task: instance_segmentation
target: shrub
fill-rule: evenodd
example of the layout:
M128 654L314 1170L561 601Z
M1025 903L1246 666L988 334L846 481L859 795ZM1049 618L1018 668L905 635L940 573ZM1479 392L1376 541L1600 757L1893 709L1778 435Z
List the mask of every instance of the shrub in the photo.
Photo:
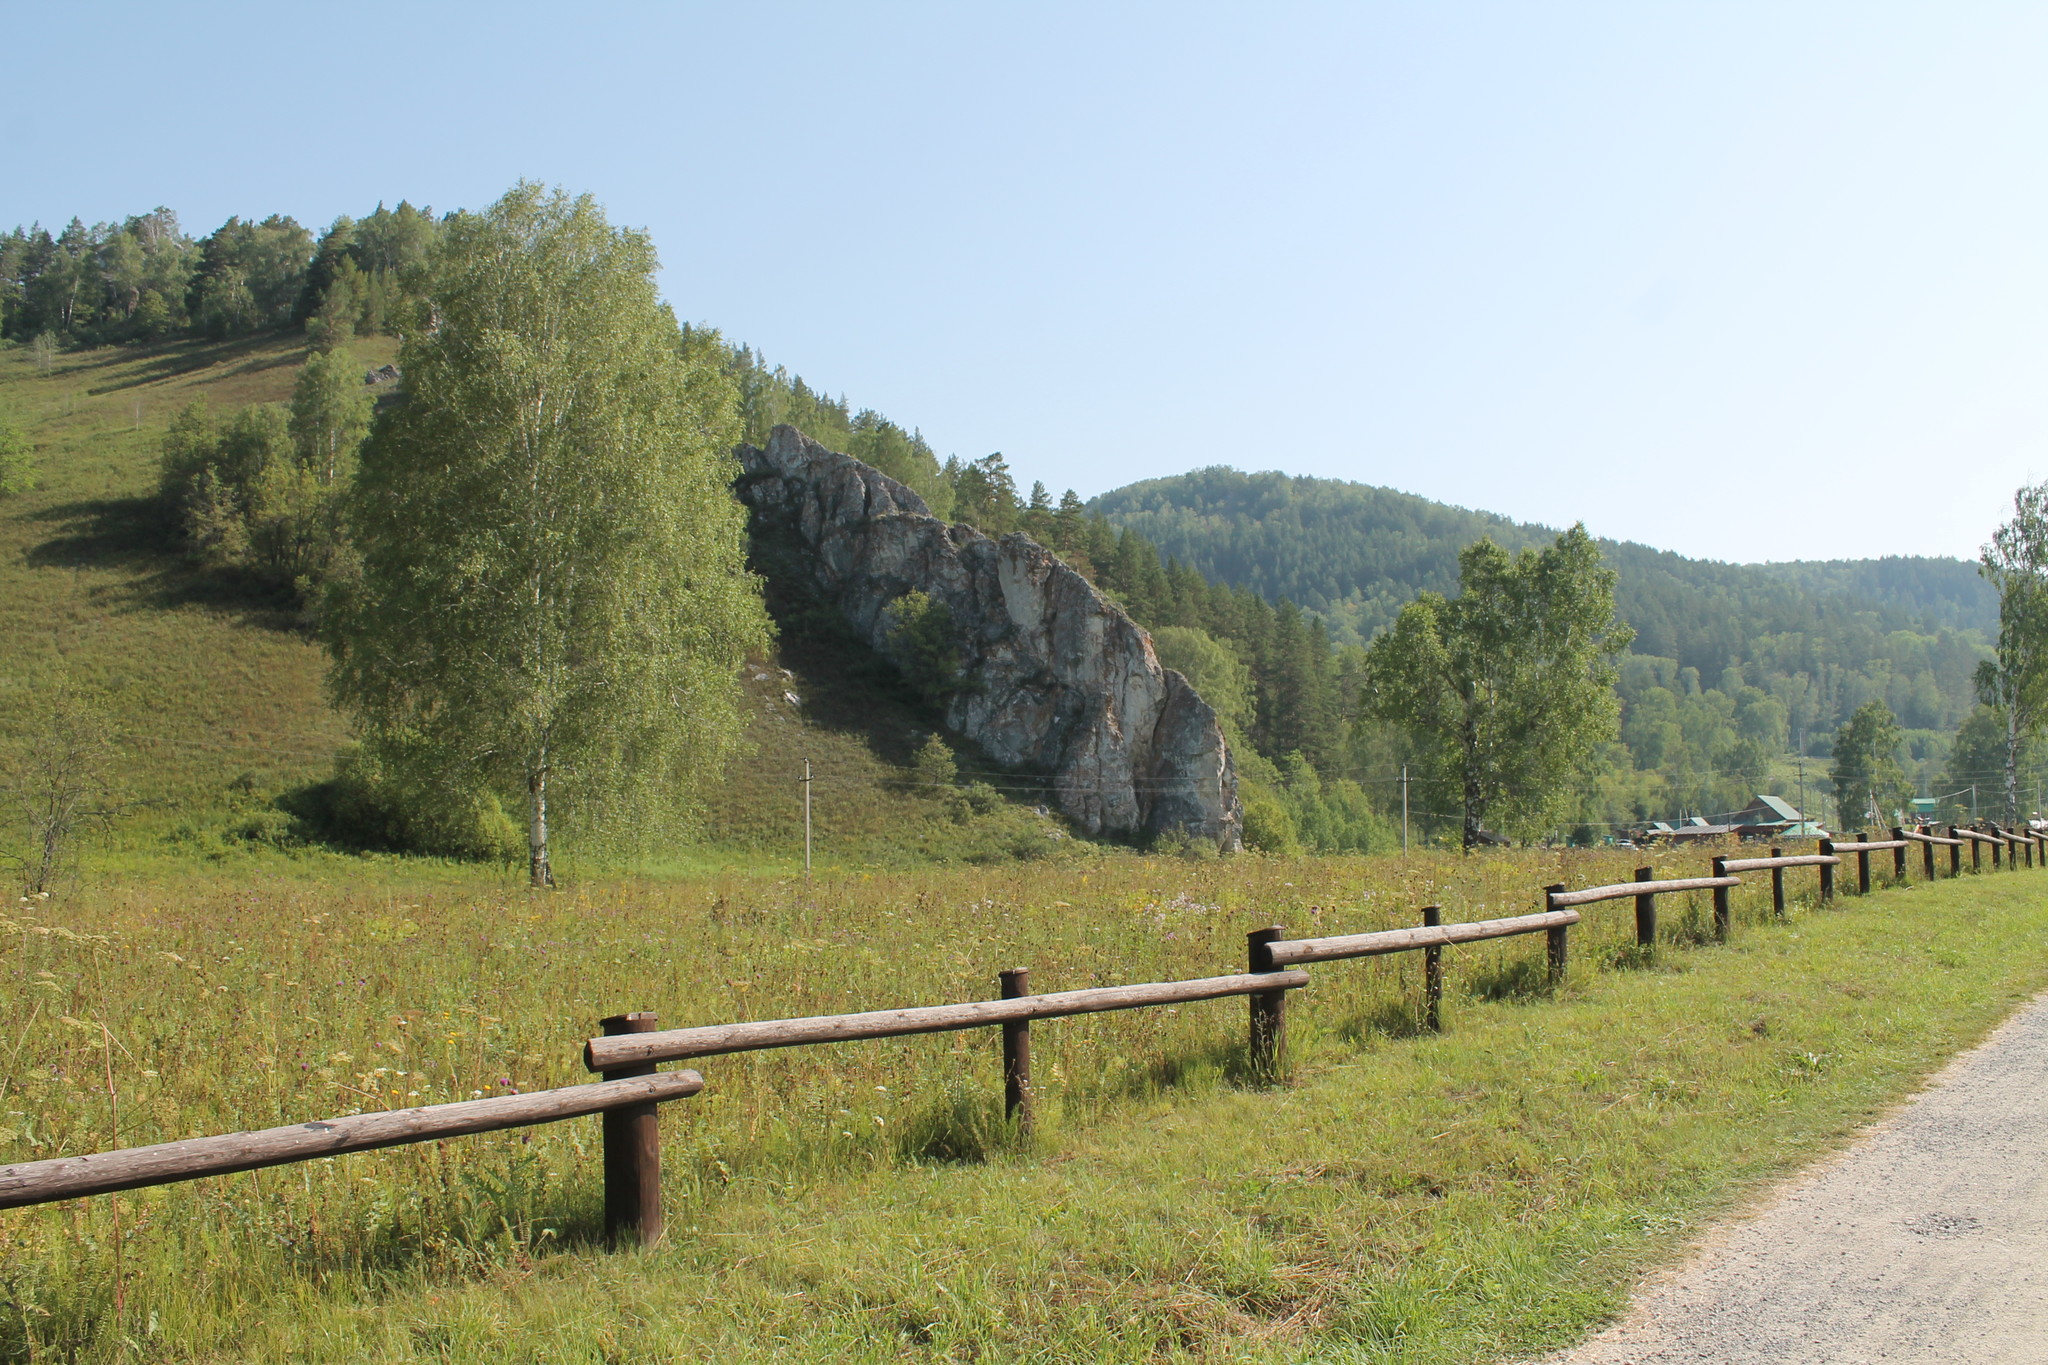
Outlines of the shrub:
M347 847L435 855L477 861L514 862L525 855L525 835L507 813L496 795L480 789L461 790L429 780L409 777L385 766L362 748L351 747L338 756L334 778L291 795L281 804L301 821L313 838Z
M908 685L925 703L937 707L962 688L961 662L953 617L945 603L915 589L898 598L888 609L891 621L886 652L898 667Z
M39 481L35 449L5 410L0 410L0 496L9 496L34 490Z
M1248 848L1272 854L1292 855L1301 852L1300 837L1292 816L1278 796L1268 789L1249 782L1240 782L1240 796L1243 808L1243 840Z
M917 786L926 789L927 795L937 795L954 785L958 776L958 766L952 750L940 736L934 734L919 748L913 759L912 768Z

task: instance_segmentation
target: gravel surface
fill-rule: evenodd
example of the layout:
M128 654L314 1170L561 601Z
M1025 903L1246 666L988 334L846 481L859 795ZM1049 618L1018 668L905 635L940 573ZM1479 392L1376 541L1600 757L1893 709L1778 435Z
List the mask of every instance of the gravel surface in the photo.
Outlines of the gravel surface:
M2048 1362L2048 1021L2048 995L2033 1000L1982 1044L1932 1077L1927 1089L1845 1151L1772 1195L1757 1212L1712 1233L1687 1264L1645 1285L1622 1322L1574 1350L1548 1358L1546 1365L1661 1365L1684 1362L1858 1365L1862 1362L1968 1362L1972 1365Z

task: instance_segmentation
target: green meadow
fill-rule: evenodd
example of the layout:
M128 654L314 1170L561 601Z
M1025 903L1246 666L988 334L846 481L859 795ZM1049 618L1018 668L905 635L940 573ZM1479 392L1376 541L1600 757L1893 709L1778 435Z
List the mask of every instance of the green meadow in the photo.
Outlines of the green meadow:
M603 1248L596 1120L466 1138L0 1214L0 1361L1475 1361L1511 1359L1569 1341L1617 1311L1636 1276L1676 1255L1705 1222L1833 1147L2048 982L2048 876L2024 871L1893 888L1772 919L1762 878L1738 892L1732 941L1714 944L1705 898L1669 898L1658 951L1635 950L1626 902L1588 908L1562 989L1544 981L1540 935L1451 950L1442 1036L1421 1031L1418 956L1319 966L1292 1002L1290 1072L1272 1087L1246 1075L1242 1001L1048 1021L1033 1028L1042 1127L1027 1141L1006 1124L992 1031L706 1059L704 1094L663 1110L667 1243L624 1255ZM62 676L104 695L119 750L124 815L52 897L0 905L0 1164L582 1081L579 1048L605 1014L647 1008L673 1026L989 998L1000 968L1030 966L1038 991L1235 971L1249 929L1278 922L1299 935L1409 926L1432 903L1452 922L1538 910L1541 885L1700 873L1706 856L1587 850L1359 857L1155 857L1069 838L1028 804L920 781L916 714L860 687L856 669L800 644L750 666L751 746L713 790L700 828L628 866L566 851L562 891L528 893L512 869L334 850L299 837L273 800L326 776L347 734L322 697L323 658L297 611L178 555L152 505L157 443L172 413L202 392L219 405L284 399L304 348L269 340L59 354L46 372L26 347L0 348L0 394L39 446L43 486L0 504L0 740L13 739L21 688ZM803 763L813 765L817 872L801 871Z
M2026 871L1884 890L1770 920L1767 885L1741 888L1731 943L1712 944L1706 906L1670 898L1671 945L1639 954L1626 901L1595 907L1573 934L1573 971L1561 991L1542 984L1540 935L1450 950L1444 1034L1420 1031L1417 955L1320 966L1292 1002L1290 1075L1272 1088L1244 1075L1245 1006L1231 1001L1048 1022L1033 1028L1043 1121L1028 1143L1005 1126L993 1031L705 1059L706 1092L663 1109L667 1244L646 1253L603 1249L596 1120L407 1147L8 1213L0 1218L0 1352L30 1360L1493 1360L1563 1344L1616 1311L1634 1277L1675 1254L1705 1221L1840 1142L2048 980L2048 886ZM1299 933L1404 926L1429 901L1457 920L1533 909L1538 882L1625 877L1614 855L1190 861L1111 854L1058 862L782 876L735 871L591 881L539 896L477 872L251 854L197 872L112 875L6 922L0 1160L23 1160L582 1080L578 1047L603 1014L644 1007L677 1025L991 997L998 968L1029 964L1038 990L1208 974L1241 962L1246 927L1276 921Z

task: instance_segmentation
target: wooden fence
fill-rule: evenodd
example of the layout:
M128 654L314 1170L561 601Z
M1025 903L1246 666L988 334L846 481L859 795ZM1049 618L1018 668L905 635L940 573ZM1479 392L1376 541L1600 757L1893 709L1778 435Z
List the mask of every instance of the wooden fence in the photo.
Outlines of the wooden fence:
M1652 868L1638 868L1633 881L1573 890L1559 883L1545 888L1541 913L1444 925L1439 906L1423 907L1420 927L1291 940L1278 925L1247 934L1247 972L1196 979L1032 994L1025 967L999 972L999 999L839 1015L744 1022L662 1030L651 1012L612 1015L583 1047L584 1062L601 1080L548 1091L415 1108L0 1167L0 1208L39 1204L404 1144L596 1115L601 1117L606 1226L614 1243L651 1244L662 1236L658 1104L697 1094L706 1084L696 1070L658 1072L658 1063L769 1049L982 1028L1000 1028L1006 1113L1025 1132L1034 1122L1029 1029L1031 1021L1244 996L1249 1004L1248 1063L1254 1077L1273 1081L1285 1074L1287 994L1310 984L1305 965L1415 951L1423 952L1425 1024L1441 1029L1442 950L1453 945L1543 932L1549 977L1554 985L1566 976L1568 930L1581 921L1580 906L1632 898L1639 947L1655 947L1658 896L1705 890L1713 892L1715 933L1724 941L1731 927L1730 894L1744 872L1771 872L1774 915L1784 915L1786 870L1814 866L1823 903L1835 895L1834 873L1846 854L1857 857L1857 892L1869 893L1871 853L1892 852L1894 880L1905 881L1909 848L1922 847L1925 877L1936 878L1936 848L1949 849L1949 876L1961 875L1961 848L1971 848L1973 872L1982 871L1981 849L1990 847L1993 868L2048 865L2048 839L1986 823L1986 829L1892 830L1887 840L1820 841L1817 854L1714 858L1706 877L1656 879Z

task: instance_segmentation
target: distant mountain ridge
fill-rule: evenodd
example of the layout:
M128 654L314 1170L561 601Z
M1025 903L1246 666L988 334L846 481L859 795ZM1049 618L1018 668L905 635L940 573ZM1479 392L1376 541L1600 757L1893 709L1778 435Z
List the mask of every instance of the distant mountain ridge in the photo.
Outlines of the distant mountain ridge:
M1088 507L1118 526L1130 528L1205 576L1294 601L1324 617L1340 640L1363 643L1420 590L1455 593L1458 551L1483 535L1515 550L1548 542L1558 529L1438 502L1394 489L1340 480L1216 466L1125 486L1094 498ZM1634 542L1601 540L1603 550L1622 576L1618 589L1622 613L1639 632L1638 652L1677 658L1690 666L1719 665L1720 650L1693 640L1701 625L1691 610L1674 615L1669 598L1676 592L1704 593L1780 630L1812 629L1837 612L1878 614L1890 628L1988 630L1995 625L1995 599L1970 562L1929 556L1743 565L1694 559Z
M1618 572L1617 606L1637 632L1633 654L1674 661L1666 686L1680 693L1718 688L1732 699L1744 685L1767 690L1783 700L1794 735L1824 733L1864 699L1884 697L1912 730L1953 730L1974 703L1971 673L1995 627L1995 598L1970 561L1924 557L1740 565L1693 559L1636 543L1602 540L1602 549ZM1394 489L1346 481L1217 467L1132 484L1093 498L1088 508L1210 579L1294 602L1322 618L1339 644L1363 644L1423 589L1455 594L1459 549L1484 535L1513 550L1548 542L1556 529L1444 504Z

